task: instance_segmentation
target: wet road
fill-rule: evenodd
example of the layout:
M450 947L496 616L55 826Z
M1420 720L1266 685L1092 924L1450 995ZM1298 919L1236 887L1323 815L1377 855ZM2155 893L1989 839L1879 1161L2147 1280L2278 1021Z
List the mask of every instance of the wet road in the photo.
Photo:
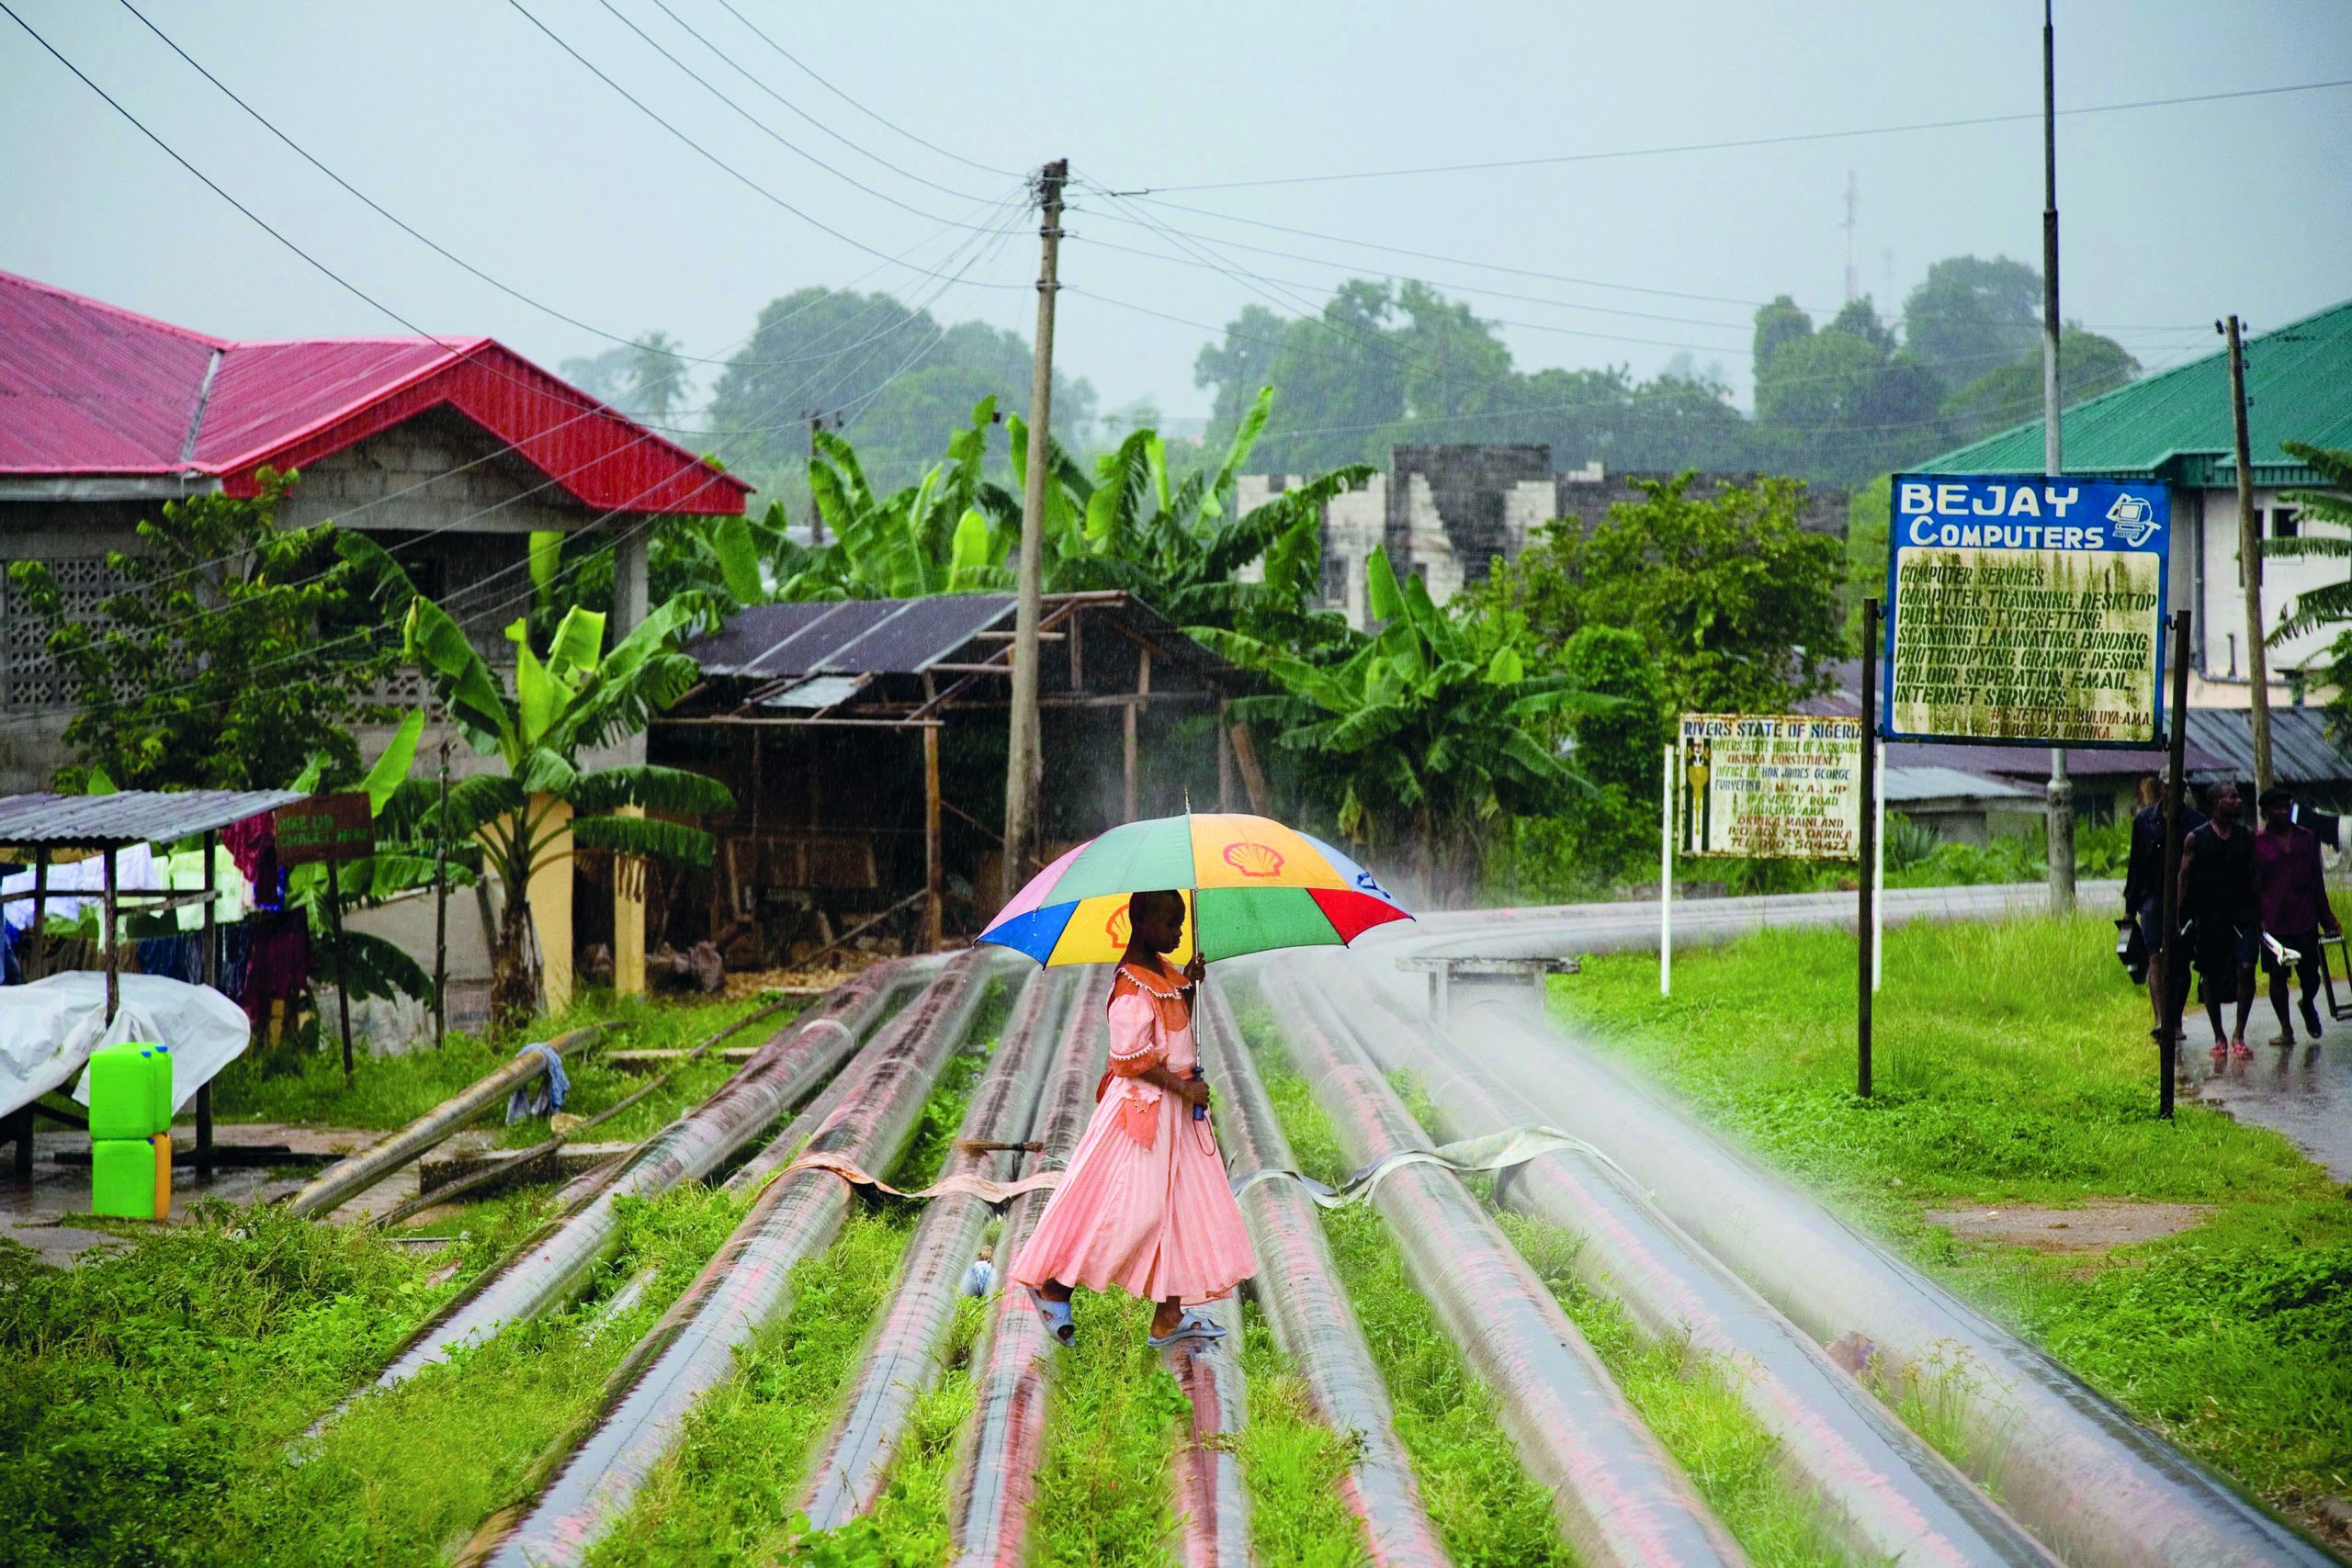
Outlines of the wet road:
M2191 1043L2178 1053L2176 1083L2179 1100L2220 1108L2245 1123L2273 1129L2291 1138L2340 1181L2352 1182L2352 1022L2324 1021L2327 1032L2318 1042L2308 1041L2300 1017L2296 1025L2297 1043L2290 1048L2259 1043L2276 1036L2276 1020L2266 997L2258 997L2246 1035L2255 1054L2250 1058L2219 1060L2203 1048L2211 1032L2201 1020L2191 1020L2184 1029Z

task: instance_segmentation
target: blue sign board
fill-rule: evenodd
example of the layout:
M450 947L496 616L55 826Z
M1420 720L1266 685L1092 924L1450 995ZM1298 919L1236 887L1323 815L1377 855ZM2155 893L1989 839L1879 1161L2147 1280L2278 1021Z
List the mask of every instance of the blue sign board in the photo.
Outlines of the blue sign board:
M1893 481L1880 732L1888 739L2043 746L2148 747L2161 744L2170 523L2169 492L2164 486L2035 476L1895 475Z

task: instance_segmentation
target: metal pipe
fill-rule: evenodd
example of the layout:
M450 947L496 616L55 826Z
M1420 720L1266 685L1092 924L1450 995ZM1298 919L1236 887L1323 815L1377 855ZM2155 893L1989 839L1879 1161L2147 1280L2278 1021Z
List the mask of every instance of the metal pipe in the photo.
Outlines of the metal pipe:
M1373 1568L1445 1568L1451 1562L1426 1512L1410 1461L1396 1436L1391 1402L1336 1268L1315 1205L1291 1182L1274 1179L1251 1183L1238 1197L1259 1267L1251 1288L1279 1348L1293 1360L1327 1427L1355 1438L1355 1458L1340 1481L1342 1498L1361 1525ZM1254 1065L1233 1026L1220 986L1213 981L1204 990L1199 1034L1204 1072L1216 1088L1220 1115L1217 1130L1235 1179L1265 1168L1295 1169L1295 1157Z
M400 1130L328 1168L288 1200L288 1212L299 1217L330 1212L351 1197L371 1188L459 1130L464 1124L522 1085L545 1073L548 1065L544 1055L527 1050ZM609 1026L599 1024L567 1032L548 1043L560 1056L600 1039Z
M1028 1559L1029 1512L1044 1447L1049 1341L1023 1290L1000 1288L976 1362L974 1414L957 1459L949 1520L955 1568L1022 1568ZM1092 1112L1092 1095L1108 1052L1103 1019L1109 979L1106 973L1091 975L1071 1007L1033 1133L1046 1149L1030 1163L1029 1169L1058 1168L1074 1151ZM1000 1251L1006 1263L1001 1281L1030 1235L1049 1195L1038 1191L1017 1198L1006 1213Z
M1910 1565L2055 1564L2052 1559L2024 1529L1834 1362L1815 1343L1592 1156L1564 1152L1544 1155L1498 1177L1496 1201L1563 1227L1579 1239L1576 1272L1595 1292L1615 1298L1650 1337L1679 1342L1714 1360L1749 1413L1775 1438L1775 1457L1794 1490L1819 1498L1844 1549L1859 1560L1889 1560ZM1531 1101L1498 1081L1476 1056L1437 1051L1425 1025L1387 1030L1354 1029L1355 1039L1386 1070L1410 1070L1442 1114L1449 1137L1473 1136L1542 1121ZM1345 972L1336 965L1310 970L1306 983L1326 987Z
M916 1402L941 1372L940 1353L954 1320L961 1280L978 1253L991 1207L978 1197L952 1193L930 1202L910 1238L888 1303L803 1491L801 1508L813 1530L831 1529L876 1506ZM1075 983L1068 971L1041 971L1030 977L963 1119L961 1142L1015 1143L1026 1139ZM1010 1150L976 1151L958 1145L944 1162L943 1176L971 1175L996 1181L1012 1178L1016 1159Z
M1747 1560L1616 1386L1594 1352L1457 1175L1432 1165L1399 1168L1378 1186L1372 1200L1395 1235L1410 1274L1498 1402L1501 1423L1532 1477L1551 1494L1554 1516L1581 1561L1593 1565L1732 1564ZM1429 1138L1379 1072L1322 1015L1323 1009L1280 971L1269 975L1265 989L1297 1066L1329 1114L1346 1158L1362 1166L1398 1149L1431 1147Z
M1228 1332L1223 1343L1182 1339L1160 1350L1160 1359L1183 1392L1189 1407L1189 1440L1173 1456L1171 1470L1180 1555L1186 1568L1251 1568L1249 1495L1233 1440L1244 1428L1248 1407L1246 1380L1240 1354L1244 1327L1238 1293L1193 1309ZM1205 1039L1212 1027L1204 987L1194 1018L1195 1043L1205 1053Z
M410 1336L373 1385L393 1387L427 1367L447 1360L456 1349L492 1338L507 1326L545 1312L580 1288L619 1235L619 1200L649 1197L709 1172L839 1067L855 1043L856 1034L882 1011L896 976L877 964L831 993L771 1038L715 1094L647 1140L598 1195L576 1213L547 1228Z
M734 1373L739 1350L768 1322L789 1310L791 1269L830 1245L848 1215L850 1185L834 1172L813 1168L781 1176L763 1190L726 1245L614 1373L591 1425L554 1445L534 1473L547 1483L520 1521L493 1520L469 1546L460 1560L526 1568L580 1562L594 1540L629 1508L703 1398ZM910 1142L937 1074L967 1031L986 988L989 961L973 950L957 956L915 1002L887 1027L888 1043L860 1074L857 1089L812 1141L811 1147L869 1167L888 1167Z
M1668 1216L1819 1343L1860 1340L1879 1376L1939 1396L1959 1419L1973 1474L1997 1488L2007 1508L2055 1552L2081 1568L2327 1563L2327 1555L2235 1493L2213 1473L2155 1437L2050 1358L1991 1322L1777 1176L1740 1156L1563 1033L1483 1007L1446 1038L1453 1053L1480 1055L1529 1098L1553 1125L1602 1147Z

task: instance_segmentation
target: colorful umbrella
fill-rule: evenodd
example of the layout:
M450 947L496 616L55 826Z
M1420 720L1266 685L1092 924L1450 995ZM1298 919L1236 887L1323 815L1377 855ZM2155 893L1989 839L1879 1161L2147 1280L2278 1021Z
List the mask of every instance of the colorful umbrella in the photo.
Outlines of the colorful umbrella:
M1223 959L1275 948L1346 944L1373 926L1412 918L1368 872L1329 844L1265 818L1238 814L1191 814L1125 824L1063 854L1025 885L978 940L1014 948L1047 966L1118 962L1129 940L1127 900L1134 892L1169 888L1184 893L1189 907L1184 942L1169 959L1180 965L1189 961L1197 937L1208 957Z

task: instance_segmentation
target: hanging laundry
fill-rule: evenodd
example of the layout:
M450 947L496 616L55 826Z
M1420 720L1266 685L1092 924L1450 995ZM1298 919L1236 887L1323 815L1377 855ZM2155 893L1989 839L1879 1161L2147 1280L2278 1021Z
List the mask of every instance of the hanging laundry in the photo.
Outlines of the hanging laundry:
M73 922L87 908L103 904L106 856L95 855L80 861L51 864L48 869L45 916L51 920ZM36 871L28 869L0 879L0 916L12 930L28 931L34 917L34 885ZM124 848L117 856L117 886L119 890L155 890L161 886L156 862L151 846L141 843Z

